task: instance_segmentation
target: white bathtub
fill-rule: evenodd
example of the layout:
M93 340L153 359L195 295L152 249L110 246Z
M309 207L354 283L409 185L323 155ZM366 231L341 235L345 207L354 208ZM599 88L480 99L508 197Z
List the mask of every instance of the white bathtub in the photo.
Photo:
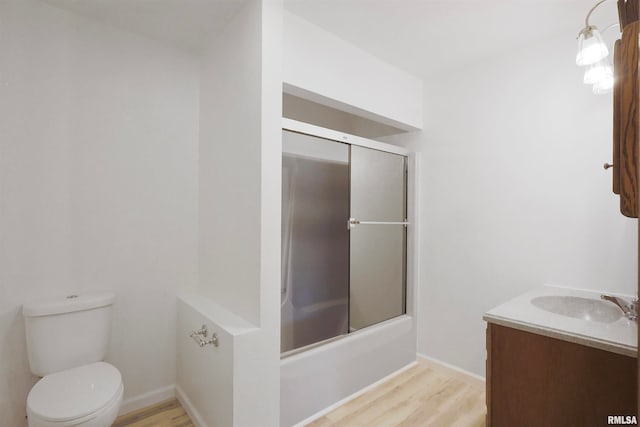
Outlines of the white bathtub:
M281 415L281 427L289 427L300 423L358 391L416 360L415 324L413 316L404 315L367 328L299 353L281 359L281 397L280 401Z
M297 308L288 300L282 305L281 316L281 345L282 351L287 352L291 349L295 349L336 337L347 333L348 313L348 298L341 298Z

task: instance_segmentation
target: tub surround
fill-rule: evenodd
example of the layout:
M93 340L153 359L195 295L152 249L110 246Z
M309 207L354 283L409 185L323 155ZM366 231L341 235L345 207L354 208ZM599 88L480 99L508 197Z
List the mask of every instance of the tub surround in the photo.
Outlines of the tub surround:
M597 292L545 285L517 297L488 311L482 318L487 322L595 348L631 357L637 357L637 322L622 317L613 322L605 323L570 317L564 315L553 313L538 307L530 302L535 298L549 296L564 296L584 298L600 301L600 295L607 292ZM618 295L630 300L632 296Z

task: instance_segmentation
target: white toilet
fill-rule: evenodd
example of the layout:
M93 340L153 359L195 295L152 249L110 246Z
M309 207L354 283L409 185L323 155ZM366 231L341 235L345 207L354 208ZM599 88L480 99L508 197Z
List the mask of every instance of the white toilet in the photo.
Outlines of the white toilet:
M123 385L120 372L113 366L102 361L106 353L110 333L111 313L115 295L107 292L71 296L38 301L22 305L26 324L26 337L29 362L32 373L43 378L34 385L27 398L28 423L30 427L110 427L117 416L123 399Z

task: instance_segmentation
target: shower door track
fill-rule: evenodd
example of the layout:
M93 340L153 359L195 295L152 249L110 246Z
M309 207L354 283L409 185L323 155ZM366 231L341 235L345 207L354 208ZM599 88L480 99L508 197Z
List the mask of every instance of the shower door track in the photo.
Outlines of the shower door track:
M344 143L400 155L410 157L412 153L408 150L401 147L341 132L290 119L282 118L282 129L294 132L322 138Z

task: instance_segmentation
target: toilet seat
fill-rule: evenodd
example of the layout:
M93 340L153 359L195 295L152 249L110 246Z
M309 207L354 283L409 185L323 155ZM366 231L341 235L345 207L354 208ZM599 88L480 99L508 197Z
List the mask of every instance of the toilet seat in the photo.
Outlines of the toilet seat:
M55 423L59 425L64 425L73 420L72 425L89 420L98 415L105 409L121 401L123 390L121 374L114 366L104 362L98 362L44 376L32 389L27 397L27 406L29 417L38 419L47 423Z

